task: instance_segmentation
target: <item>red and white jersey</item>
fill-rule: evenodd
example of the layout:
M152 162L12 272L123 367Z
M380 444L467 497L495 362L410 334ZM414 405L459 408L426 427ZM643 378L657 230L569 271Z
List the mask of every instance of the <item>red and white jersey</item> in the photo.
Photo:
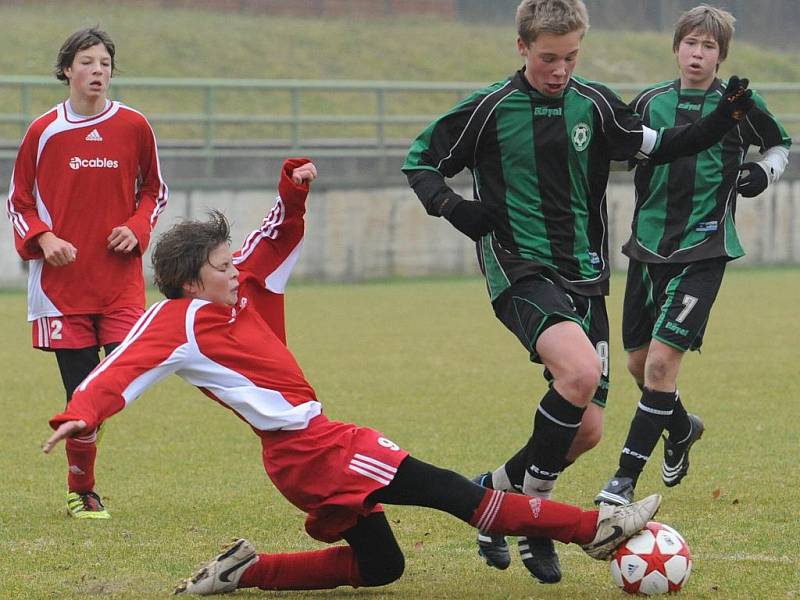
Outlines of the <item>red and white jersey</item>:
M307 185L295 185L289 177L293 169L308 161L304 159L290 159L284 163L277 201L258 229L252 232L233 258L240 273L239 297L235 308L196 299L165 300L150 307L121 344L86 378L75 392L66 410L49 421L54 428L65 421L81 419L91 428L127 406L148 388L170 374L175 373L233 411L258 431L294 430L306 428L310 420L321 413L321 406L295 359L285 344L283 292L302 245Z
M16 248L22 259L29 260L28 319L77 314L101 314L125 306L144 306L144 286L141 256L149 244L151 232L167 201L168 190L161 176L154 132L142 114L117 102L110 102L102 113L88 118L76 118L65 101L31 123L20 146L12 175L6 211L14 229ZM77 259L67 266L55 267L46 264L36 238L48 230L77 248ZM129 255L108 250L108 238L113 227L127 225L137 237L138 245Z

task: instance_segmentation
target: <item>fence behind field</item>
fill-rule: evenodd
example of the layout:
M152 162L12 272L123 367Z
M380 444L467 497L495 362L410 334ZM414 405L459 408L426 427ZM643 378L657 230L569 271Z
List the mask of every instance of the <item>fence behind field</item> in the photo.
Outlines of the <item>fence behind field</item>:
M378 81L244 80L201 79L115 78L112 82L112 96L144 112L156 129L165 173L173 189L260 189L265 179L259 164L291 154L345 160L358 166L337 171L336 186L362 187L365 173L370 173L371 187L401 182L396 163L402 160L409 143L424 125L480 85L473 82L447 83ZM65 88L52 78L17 76L0 76L0 184L6 185L16 147L31 120L63 98ZM800 139L800 82L755 84L796 139ZM629 99L646 85L626 83L610 85L624 97ZM364 168L367 163L374 168L371 172Z

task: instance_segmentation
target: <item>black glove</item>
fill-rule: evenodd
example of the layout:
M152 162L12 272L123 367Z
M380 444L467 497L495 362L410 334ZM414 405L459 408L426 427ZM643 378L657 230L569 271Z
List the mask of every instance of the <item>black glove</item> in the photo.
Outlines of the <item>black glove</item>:
M492 212L480 202L463 200L457 203L453 208L445 217L455 228L477 242L486 234L495 229L498 223Z
M763 167L757 163L753 162L748 162L742 164L738 169L740 173L737 182L737 192L744 197L752 198L760 194L768 187L769 183L767 174ZM743 172L747 171L746 176Z
M748 90L749 80L745 78L741 79L734 75L730 78L717 107L715 109L718 113L727 118L736 121L742 120L746 114L754 105L752 98L752 90Z

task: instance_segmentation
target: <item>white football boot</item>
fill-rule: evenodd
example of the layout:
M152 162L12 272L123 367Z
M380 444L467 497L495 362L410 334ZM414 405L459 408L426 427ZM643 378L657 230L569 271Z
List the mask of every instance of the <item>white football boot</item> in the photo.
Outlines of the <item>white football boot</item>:
M594 539L590 543L580 546L590 557L600 560L606 560L610 559L615 549L645 526L658 511L661 501L661 496L656 493L639 501L622 506L606 505L600 505L597 523L597 531Z
M244 539L237 539L223 549L220 554L203 565L189 578L182 581L176 588L174 594L210 595L228 593L235 590L244 571L258 559L255 547L248 541Z

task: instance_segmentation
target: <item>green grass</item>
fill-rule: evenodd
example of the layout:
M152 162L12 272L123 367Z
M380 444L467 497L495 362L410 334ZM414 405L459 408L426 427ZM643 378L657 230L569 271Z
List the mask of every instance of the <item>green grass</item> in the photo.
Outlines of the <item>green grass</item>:
M502 79L521 65L516 49L512 14L507 25L472 25L428 19L297 19L196 10L164 9L156 5L129 7L123 4L67 1L51 5L39 3L0 6L0 22L7 24L0 40L0 75L49 75L60 43L76 28L99 23L112 34L117 44L119 75L129 77L410 80L492 82ZM648 83L673 78L676 72L670 34L591 30L587 36L576 73L601 81ZM720 74L738 73L758 82L800 81L800 65L792 52L774 52L737 40ZM200 93L144 90L123 90L123 100L148 114L201 111L203 99ZM222 93L215 102L219 113L289 114L290 102L288 93ZM366 94L321 93L305 95L303 110L305 114L375 114L374 97ZM386 109L392 114L438 114L453 105L457 97L450 95L391 94ZM223 126L216 134L221 138L289 137L286 126ZM350 126L346 129L306 125L304 136L372 135L375 128ZM61 98L63 90L53 88L32 93L33 113L40 114ZM767 96L774 112L796 112L797 94ZM183 125L158 132L163 137L200 137L200 127ZM388 127L386 137L413 137L420 126ZM18 94L0 89L0 103L9 110L19 104ZM0 126L0 138L17 139L18 127ZM59 19L41 19L42 10L58 11ZM792 133L800 133L794 123Z
M30 349L22 292L0 293L4 374L0 402L5 425L0 461L4 482L0 492L0 599L103 597L134 599L167 597L172 585L234 535L247 536L263 551L289 551L320 547L303 532L303 516L272 488L261 467L258 439L240 421L175 377L163 382L110 422L98 460L99 487L114 517L108 522L77 522L66 517L63 450L44 457L38 445L48 434L47 419L62 406L63 394L53 356ZM418 457L471 475L498 465L528 437L533 409L545 386L538 369L492 315L481 280L449 279L354 285L295 285L288 290L289 341L330 417L377 427ZM658 459L643 474L639 493L662 492L666 498L659 519L676 527L689 540L696 566L683 598L797 598L800 594L800 560L795 552L800 529L797 517L798 377L795 318L800 279L798 269L730 270L712 317L702 354L687 355L679 384L687 405L704 417L708 432L694 450L691 474L677 489L665 490L658 479ZM577 548L560 546L565 578L561 584L546 588L533 582L517 559L506 573L485 568L476 555L471 528L447 516L426 509L386 507L407 561L406 575L396 584L377 590L295 593L237 592L236 597L366 598L623 598L613 587L607 565L588 559ZM563 475L556 497L586 506L611 473L638 394L626 372L618 335L623 278L617 276L609 306L612 330L612 383L604 441Z

